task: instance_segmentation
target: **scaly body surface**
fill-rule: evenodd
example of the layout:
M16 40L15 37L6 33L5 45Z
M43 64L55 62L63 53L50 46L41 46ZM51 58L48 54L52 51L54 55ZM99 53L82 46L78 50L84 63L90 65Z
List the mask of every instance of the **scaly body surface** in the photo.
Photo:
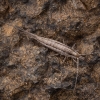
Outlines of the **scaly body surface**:
M23 32L27 37L32 38L36 40L43 45L49 48L49 49L53 49L52 50L59 53L60 54L66 56L64 57L69 57L74 58L78 61L76 62L77 64L77 69L76 80L74 90L76 87L76 86L78 75L79 59L82 58L82 55L80 54L79 53L68 46L60 42L47 38L41 37L37 35L33 34L29 32L21 30L22 31L23 31Z
M49 48L50 49L54 50L55 52L58 52L60 54L68 57L72 57L72 58L80 58L81 57L81 54L78 53L78 52L69 47L70 47L62 43L48 38L40 37L41 36L36 35L26 31L23 31L24 33L23 34L26 34L29 38L32 38L38 41L40 43L43 45ZM22 30L21 30L22 31Z

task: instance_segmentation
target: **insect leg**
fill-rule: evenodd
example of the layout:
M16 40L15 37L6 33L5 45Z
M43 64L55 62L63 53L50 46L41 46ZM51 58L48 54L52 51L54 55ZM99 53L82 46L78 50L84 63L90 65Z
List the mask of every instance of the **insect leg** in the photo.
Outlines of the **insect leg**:
M77 68L76 79L74 89L75 90L77 83L78 76L79 68L79 58L77 58Z

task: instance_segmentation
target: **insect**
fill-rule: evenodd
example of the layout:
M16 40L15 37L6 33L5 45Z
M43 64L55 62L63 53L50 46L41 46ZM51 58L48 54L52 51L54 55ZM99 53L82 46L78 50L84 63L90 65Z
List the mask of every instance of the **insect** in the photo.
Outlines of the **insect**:
M48 47L48 48L53 50L58 53L65 56L70 57L77 60L76 64L77 62L77 72L75 86L76 87L77 80L78 76L78 71L79 63L79 59L83 59L83 58L82 54L80 54L76 51L68 46L60 42L47 38L41 37L32 33L19 29L24 32L24 34L30 38L33 38L34 39L46 47Z
M83 58L82 54L80 54L76 51L68 46L62 43L55 40L54 40L47 38L41 37L30 32L25 31L22 29L17 27L13 27L23 32L23 34L27 36L29 38L33 38L34 39L46 47L49 47L47 48L51 49L56 52L60 54L65 56L66 57L70 57L77 60L76 64L77 62L77 72L75 86L76 88L76 86L78 75L79 60L79 59L83 59Z

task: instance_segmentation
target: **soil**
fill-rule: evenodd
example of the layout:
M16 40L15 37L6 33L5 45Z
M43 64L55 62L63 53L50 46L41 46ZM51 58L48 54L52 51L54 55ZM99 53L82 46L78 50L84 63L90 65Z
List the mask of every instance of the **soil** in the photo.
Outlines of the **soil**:
M0 100L100 100L100 0L0 0ZM27 36L22 36L21 31L14 27L18 27L23 29L34 34L48 38L50 38L54 40L59 41L73 48L81 54L85 54L84 59L79 61L78 75L78 79L75 87L76 80L77 70L75 59L70 58L66 58L65 62L63 62L65 57L46 47L41 44L35 40L27 38Z

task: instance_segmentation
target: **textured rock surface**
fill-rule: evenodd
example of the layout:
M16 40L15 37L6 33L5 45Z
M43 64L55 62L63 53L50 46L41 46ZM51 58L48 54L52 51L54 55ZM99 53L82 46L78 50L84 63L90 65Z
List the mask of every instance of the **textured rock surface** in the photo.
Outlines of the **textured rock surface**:
M0 100L100 100L100 1L98 0L0 0ZM38 35L56 40L66 44L72 47L75 43L75 50L82 54L86 54L85 59L80 61L79 68L78 80L75 88L75 86L77 67L76 69L76 64L71 58L67 58L63 64L64 56L54 54L58 54L57 53L45 47L36 41L35 40L31 40L24 36L20 35L20 31L14 27L16 26L33 33ZM92 53L92 55L88 55Z

